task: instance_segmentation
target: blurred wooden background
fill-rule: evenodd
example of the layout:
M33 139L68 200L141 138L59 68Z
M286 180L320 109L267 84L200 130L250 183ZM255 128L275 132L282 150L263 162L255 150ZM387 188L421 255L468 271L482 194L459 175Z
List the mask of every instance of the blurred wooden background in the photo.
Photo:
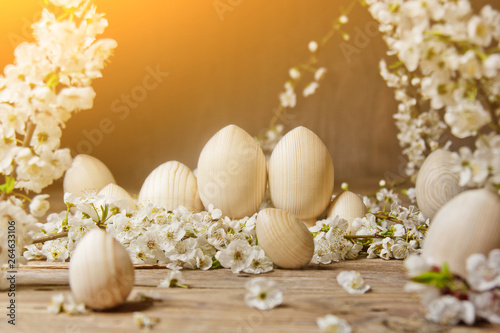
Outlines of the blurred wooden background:
M71 119L63 135L63 145L77 152L88 153L100 159L109 166L119 184L135 193L151 170L167 160L179 160L194 169L200 152L207 140L219 129L230 123L237 124L254 136L268 124L291 67L308 59L308 42L323 37L349 1L316 0L312 1L288 0L265 1L225 0L194 1L172 0L132 1L95 0L98 10L106 13L109 23L105 36L118 40L118 48L102 79L95 81L97 96L93 109L79 113ZM386 50L380 35L373 31L375 24L364 7L356 4L344 29L352 38L346 42L337 34L321 53L319 64L329 69L316 94L306 99L299 97L297 105L285 119L287 130L303 125L316 132L326 144L334 160L336 189L344 181L399 175L403 164L392 117L396 107L391 90L387 88L378 73L378 63ZM14 2L2 1L0 15L0 68L12 62L14 46L29 37L29 25L41 10L40 1L20 0ZM169 75L146 83L144 79L152 69ZM478 1L478 6L492 1Z

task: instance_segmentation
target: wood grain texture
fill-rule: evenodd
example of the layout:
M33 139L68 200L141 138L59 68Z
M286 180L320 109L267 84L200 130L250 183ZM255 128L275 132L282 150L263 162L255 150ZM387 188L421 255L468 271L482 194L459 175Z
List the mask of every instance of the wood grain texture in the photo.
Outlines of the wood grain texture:
M438 265L448 263L451 272L467 277L466 260L472 253L482 253L486 255L492 250L500 247L500 198L497 194L485 189L469 190L461 193L446 203L437 213L431 223L423 245L423 255Z
M78 245L71 258L69 273L69 278L71 289L77 301L85 304L89 307L95 309L103 309L112 308L124 302L129 294L134 284L134 269L128 253L124 247L116 240L105 232L99 229L94 229L86 235Z
M161 320L152 332L286 332L318 332L316 318L328 314L333 314L347 320L356 332L442 332L465 333L498 332L500 326L489 325L484 323L472 328L461 326L449 328L431 324L422 318L425 312L416 296L403 292L406 279L402 261L375 259L360 259L327 265L311 266L301 270L289 270L277 269L263 276L277 281L284 293L283 305L267 312L249 308L244 303L245 283L254 276L246 274L233 274L227 269L204 271L183 270L183 274L190 289L160 289L155 286L169 274L167 269L136 269L135 286L128 303L114 310L106 312L94 312L81 316L57 315L49 314L46 309L51 297L58 293L69 294L67 264L32 263L19 269L17 302L18 310L17 324L14 330L8 327L5 320L0 320L0 331L5 332L21 332L31 333L49 329L54 332L138 332L132 318L132 311L139 311ZM336 275L343 270L359 270L367 284L371 285L371 291L363 295L350 295L336 283ZM160 301L139 303L132 301L138 293L154 294ZM6 293L0 293L0 305L3 309L8 300Z
M256 227L256 232L259 244L265 252L268 257L277 265L283 268L299 268L308 264L314 253L314 242L311 234L305 225L292 214L280 209L268 208L260 211L257 218Z
M366 215L368 211L361 198L356 194L350 191L343 191L335 197L328 210L328 217L335 218L337 215L341 218L346 219L349 225L347 232L353 231L352 227L352 223L355 218L362 218Z
M234 125L228 125L217 132L206 144L199 157L197 172L198 186L201 199L206 209L210 203L222 210L223 214L235 218L240 218L253 215L258 209L264 199L267 179L265 157L261 148L249 134L239 127Z
M303 220L309 220L315 218L324 212L330 202L333 191L334 181L334 168L332 159L325 145L317 135L305 127L299 126L285 135L277 144L271 156L268 164L269 178L269 187L271 199L275 207L289 212Z
M448 151L438 149L432 153L426 158L419 171L416 183L416 197L418 206L426 218L432 218L439 209L447 202L463 190L459 184L459 173L453 170L454 164L452 160L452 154Z
M199 195L196 178L191 170L183 164L177 161L170 161L160 165L150 173L144 182L139 194L139 202L152 202L157 204L168 210L174 210L180 205L185 206L188 210L198 212L204 209Z

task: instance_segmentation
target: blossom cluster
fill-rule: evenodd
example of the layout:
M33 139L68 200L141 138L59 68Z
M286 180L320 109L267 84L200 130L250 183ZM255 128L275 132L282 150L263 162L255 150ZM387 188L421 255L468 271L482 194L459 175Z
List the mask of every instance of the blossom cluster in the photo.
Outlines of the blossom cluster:
M173 270L178 270L183 268L204 270L220 267L230 268L234 273L244 272L257 274L272 271L273 264L258 243L255 230L257 215L234 220L223 216L222 212L210 205L208 211L194 213L181 206L171 212L153 203L145 203L132 210L126 200L119 200L89 191L83 198L66 192L65 201L68 208L66 212L49 214L46 223L38 223L36 232L29 233L34 238L59 234L59 238L29 245L23 256L29 260L66 261L87 232L96 228L104 229L126 247L134 264L163 265ZM314 253L311 264L328 264L341 260L356 259L362 250L366 250L369 258L404 259L411 254L420 252L420 245L429 223L414 206L403 207L397 194L383 187L374 196L374 200L364 196L364 202L374 213L369 212L366 216L354 220L351 227L354 232L348 232L348 221L338 216L317 221L316 225L309 228L314 240ZM164 286L170 286L171 280L166 280ZM387 203L391 203L391 209L386 211ZM263 206L270 205L266 201Z
M126 201L89 193L83 198L67 193L64 198L69 211L49 215L46 224L39 224L40 229L36 237L67 231L68 236L42 243L30 245L24 255L28 259L45 259L49 261L64 261L70 257L77 244L87 232L95 228L103 228L126 248L134 264L163 265L174 270L185 268L206 270L220 266L229 268L235 273L242 272L258 274L273 270L273 264L266 256L261 247L257 245L255 229L256 215L234 220L223 216L221 211L210 206L208 211L194 213L181 206L173 211L167 211L154 203L147 203L134 210L130 210ZM73 215L69 210L73 207L77 210Z
M420 252L421 243L425 235L429 222L415 206L406 207L401 205L401 201L398 194L384 186L379 189L372 197L364 196L363 201L368 210L367 214L363 217L356 218L352 221L351 232L347 232L349 225L347 221L337 216L318 221L315 226L309 228L314 237L315 251L311 262L317 264L327 264L341 260L357 258L361 250L366 249L369 258L398 259L404 259L412 254ZM405 193L413 193L412 188Z
M339 260L354 259L358 257L359 252L363 249L362 245L345 238L347 234L348 222L344 219L337 216L334 218L328 218L324 220L317 221L315 226L310 227L309 229L314 238L314 254L311 262L315 264L329 264L333 262L338 262Z
M480 319L484 319L494 324L500 324L500 249L495 249L490 252L488 257L482 254L473 254L468 257L466 263L467 277L460 277L451 273L445 263L442 267L433 266L428 259L420 256L412 256L405 260L405 264L409 276L413 282L408 283L406 287L407 291L415 291L421 294L423 304L428 310L427 318L431 321L445 325L454 325L462 321L470 326Z
M394 56L397 60L389 67L384 59L380 63L380 72L389 87L394 88L394 96L398 103L398 110L394 117L399 130L398 139L408 160L406 173L414 179L426 156L439 147L449 148L448 131L457 139L475 137L476 151L464 148L455 154L457 169L461 169L461 182L464 186L473 187L489 186L500 192L500 152L498 145L500 138L500 53L498 49L500 42L500 12L485 4L478 14L474 12L469 0L448 1L444 0L367 0L368 10L377 22L388 47L388 55Z
M102 76L101 71L116 45L113 39L96 39L97 35L102 34L108 23L103 14L97 12L95 6L91 5L90 0L51 0L54 12L44 8L39 21L33 24L35 42L23 42L14 50L15 62L5 68L4 75L0 75L0 176L0 244L7 244L7 223L14 220L16 224L16 254L20 253L26 244L30 244L29 231L33 230L38 218L43 217L49 208L48 195L40 195L30 198L29 192L40 193L44 188L63 175L66 169L70 167L72 160L69 149L60 147L62 129L73 113L92 108L95 92L91 86L92 80ZM7 264L7 249L0 245L0 266Z
M63 175L64 171L71 165L70 149L60 149L61 130L74 112L92 108L95 90L90 86L93 79L102 77L101 71L116 45L116 41L109 39L96 39L97 34L102 34L108 23L103 14L97 12L95 6L91 6L89 1L67 1L53 0L55 7L64 13L59 17L44 7L41 19L33 25L36 42L20 44L15 51L15 64L5 67L4 76L0 76L0 135L3 142L0 149L0 173L15 179L14 188L38 193L44 188Z
M353 221L354 235L375 235L383 237L371 242L367 250L368 254L368 258L375 258L380 257L384 259L404 259L412 254L420 252L421 243L429 226L430 220L425 218L416 206L411 205L408 207L401 205L402 201L394 190L389 190L385 187L381 187L376 193L374 198L363 197L363 201L368 208L369 212L364 218L358 218ZM412 200L414 189L408 189L406 193Z

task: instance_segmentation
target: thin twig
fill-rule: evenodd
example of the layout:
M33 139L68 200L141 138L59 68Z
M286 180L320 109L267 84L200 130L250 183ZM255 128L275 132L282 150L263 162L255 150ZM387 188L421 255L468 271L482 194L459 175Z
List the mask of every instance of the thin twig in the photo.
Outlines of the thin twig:
M37 238L33 240L32 244L43 243L47 241L49 241L57 239L68 236L68 232L61 232L59 233L50 235L43 237Z
M349 239L353 239L370 238L387 238L385 237L395 238L395 236L391 236L373 235L345 235L344 238Z
M399 224L403 224L404 226L404 222L400 220L385 214L381 213L378 213L373 215L377 218L378 218L391 221Z
M400 224L405 225L404 222L400 220L390 216L381 212L378 213L373 215L377 218L392 221L392 222ZM426 231L427 229L427 227L421 225L421 226L416 227L420 230L422 230Z
M338 22L333 24L329 31L327 33L321 40L321 48L325 45L335 33L335 32L340 30L341 25ZM285 108L280 105L274 113L274 115L271 120L269 126L270 129L274 129L278 122ZM353 9L355 5L359 3L359 0L352 0L348 6L340 15L348 15ZM298 67L302 67L304 66L309 67L313 64L317 62L317 56L312 54L307 63L303 64L299 64ZM295 81L300 81L300 78Z
M36 125L30 121L28 121L27 124L26 134L25 134L22 147L27 147L29 146L35 130L36 129Z

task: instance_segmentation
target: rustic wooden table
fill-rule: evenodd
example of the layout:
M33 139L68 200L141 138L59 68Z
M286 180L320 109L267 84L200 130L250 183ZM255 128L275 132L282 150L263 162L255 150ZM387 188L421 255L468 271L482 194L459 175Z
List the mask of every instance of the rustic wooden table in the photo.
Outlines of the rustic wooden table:
M0 321L0 332L61 332L68 333L91 332L135 332L139 330L132 318L133 311L141 311L151 317L160 318L159 322L151 331L168 332L319 332L315 318L329 314L334 314L348 321L356 332L500 332L500 326L485 324L472 328L461 326L448 328L428 323L423 319L424 311L417 297L402 291L406 280L402 261L375 259L360 259L323 266L313 266L300 270L287 270L277 269L263 276L276 280L284 291L284 301L281 306L269 311L261 311L249 308L244 304L245 282L255 276L246 274L234 274L228 269L205 271L184 270L183 274L190 288L161 289L155 287L168 273L167 269L140 267L136 268L135 286L129 298L133 300L138 293L156 295L160 300L152 302L129 302L112 311L104 312L91 312L86 315L71 316L66 314L50 314L46 309L52 296L59 293L70 294L67 263L51 265L44 262L33 262L19 268L17 275L17 315L15 328L7 324L5 317ZM371 285L371 291L362 295L350 295L338 285L335 278L340 270L356 270L361 272L367 284ZM0 307L5 310L8 299L7 293L0 293Z

